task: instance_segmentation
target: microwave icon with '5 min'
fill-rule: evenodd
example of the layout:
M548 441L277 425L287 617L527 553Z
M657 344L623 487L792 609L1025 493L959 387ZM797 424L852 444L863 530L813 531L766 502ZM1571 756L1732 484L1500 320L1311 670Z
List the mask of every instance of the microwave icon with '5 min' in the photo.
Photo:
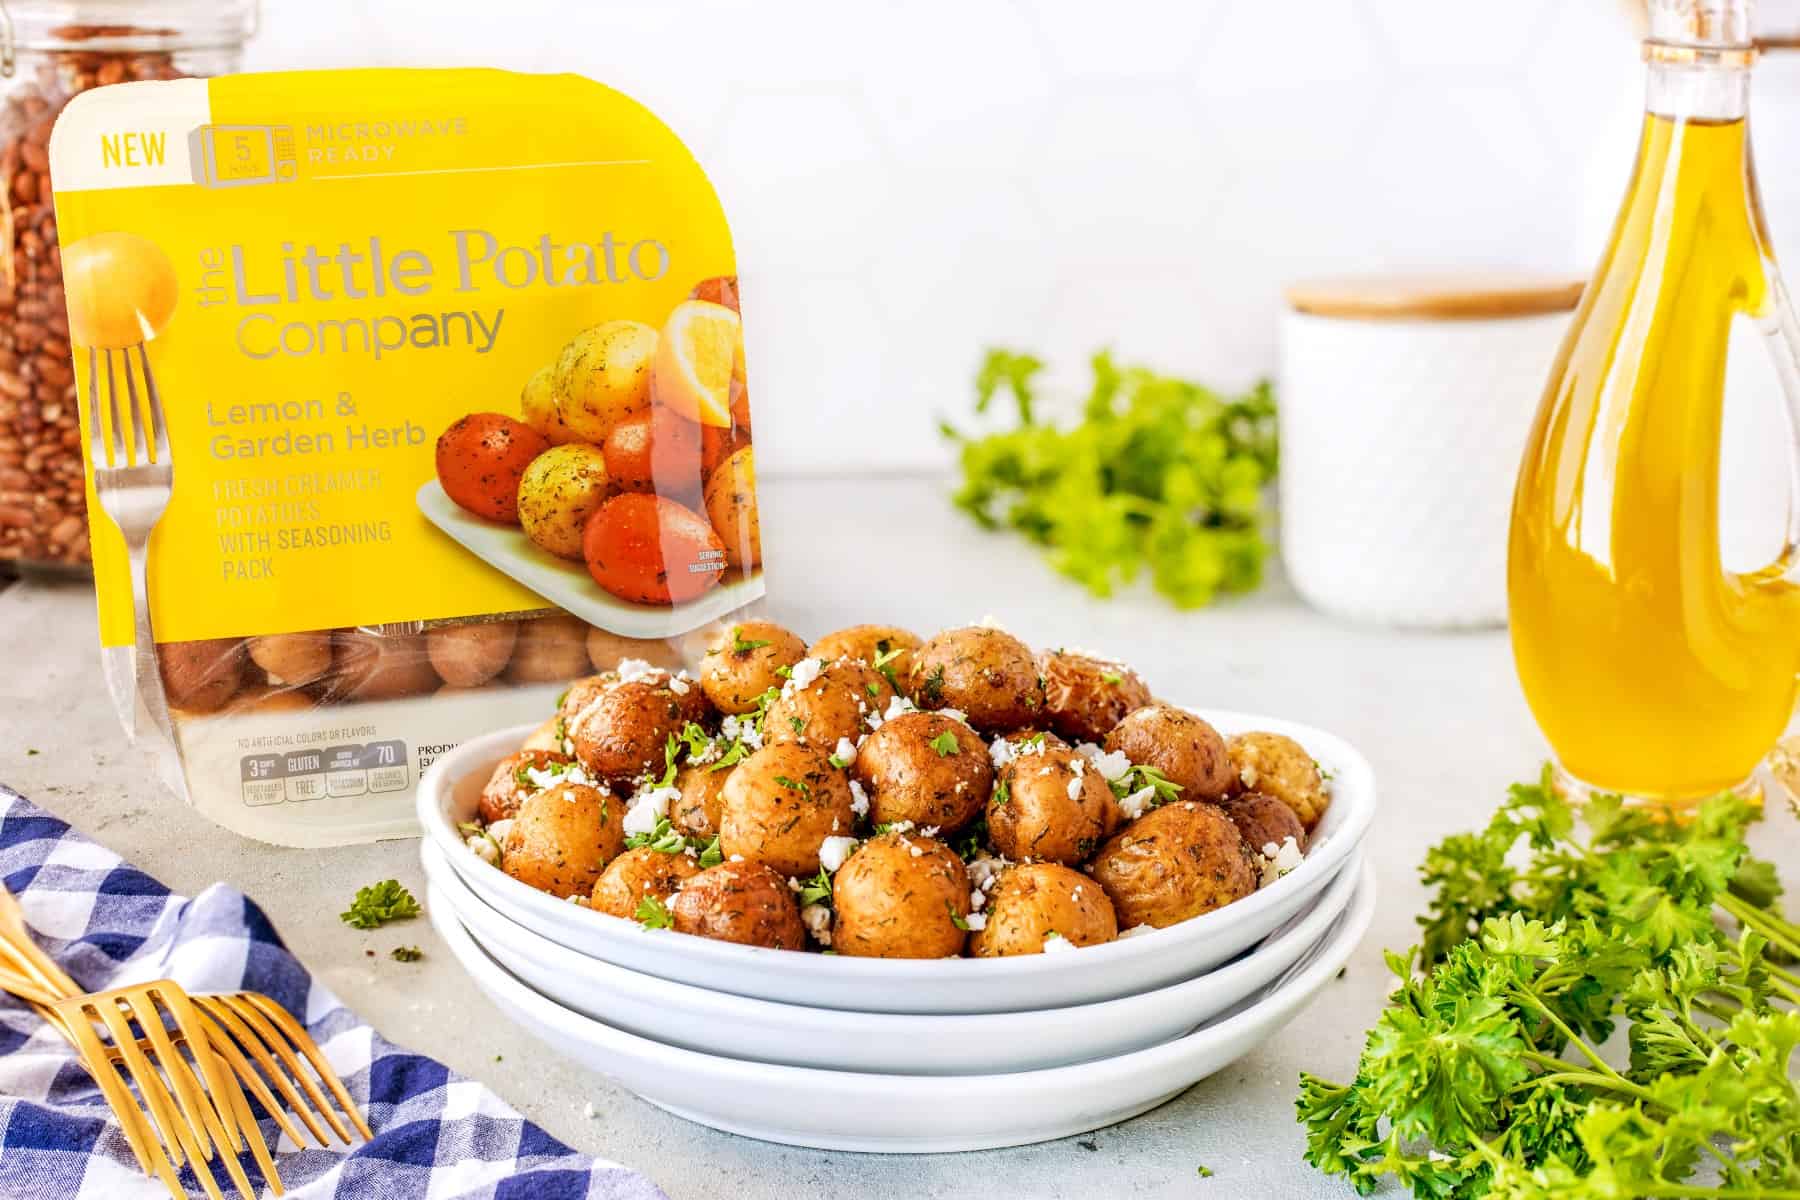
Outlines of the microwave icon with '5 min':
M292 181L298 177L293 128L286 125L207 125L199 128L190 136L191 160L194 164L195 182L207 187L228 187Z

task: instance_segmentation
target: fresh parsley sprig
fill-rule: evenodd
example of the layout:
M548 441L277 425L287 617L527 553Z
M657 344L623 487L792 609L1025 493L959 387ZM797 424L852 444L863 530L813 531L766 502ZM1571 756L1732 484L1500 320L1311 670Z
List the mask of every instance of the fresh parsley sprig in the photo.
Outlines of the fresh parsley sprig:
M421 909L416 898L396 880L388 879L359 889L348 909L339 916L342 921L356 929L369 930L377 928L391 921L409 919L420 915Z

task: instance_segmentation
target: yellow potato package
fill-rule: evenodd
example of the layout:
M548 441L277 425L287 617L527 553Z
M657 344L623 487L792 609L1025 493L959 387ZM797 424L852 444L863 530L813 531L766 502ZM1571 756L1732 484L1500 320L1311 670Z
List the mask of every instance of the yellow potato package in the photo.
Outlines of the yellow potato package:
M100 632L109 685L134 739L155 749L170 785L215 822L268 842L315 847L415 834L414 790L432 759L471 735L548 716L571 680L637 659L667 668L696 663L706 641L764 594L738 281L729 229L711 184L682 141L641 104L588 79L479 70L346 70L119 84L78 95L57 122L49 151L87 463Z

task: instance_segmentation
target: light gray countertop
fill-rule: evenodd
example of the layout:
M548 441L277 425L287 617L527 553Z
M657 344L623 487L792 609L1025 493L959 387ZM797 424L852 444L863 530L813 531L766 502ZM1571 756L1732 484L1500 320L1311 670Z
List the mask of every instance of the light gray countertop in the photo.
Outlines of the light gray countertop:
M1364 750L1377 769L1382 807L1367 846L1382 888L1374 926L1348 967L1279 1038L1152 1113L1086 1136L1011 1150L919 1158L868 1156L786 1148L721 1134L665 1114L574 1065L506 1021L464 976L425 922L362 935L337 920L358 886L392 875L424 893L412 840L327 851L290 850L253 843L208 824L157 788L122 735L100 677L88 589L19 584L0 592L0 779L184 894L223 879L262 903L291 947L340 996L388 1037L482 1081L561 1140L644 1171L677 1200L884 1197L1349 1197L1350 1190L1306 1168L1291 1104L1301 1069L1346 1079L1389 985L1380 951L1410 945L1424 895L1414 869L1433 840L1483 823L1508 783L1533 776L1546 752L1517 688L1504 632L1424 635L1350 626L1307 609L1279 578L1254 597L1182 614L1142 590L1101 602L1053 574L1019 538L986 535L949 507L942 482L911 477L846 480L765 480L762 490L771 615L807 636L864 620L897 623L925 632L994 615L1034 644L1093 646L1134 663L1159 693L1190 704L1277 714L1337 731ZM1791 817L1782 811L1759 834L1759 845L1794 844ZM402 941L422 945L426 958L412 966L388 960L386 950ZM1796 856L1775 853L1791 876Z

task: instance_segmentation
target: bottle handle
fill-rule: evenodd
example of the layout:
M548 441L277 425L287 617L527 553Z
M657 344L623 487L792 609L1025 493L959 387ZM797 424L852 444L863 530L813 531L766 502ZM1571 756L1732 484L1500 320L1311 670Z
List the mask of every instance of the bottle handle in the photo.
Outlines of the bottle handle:
M1772 358L1783 395L1789 444L1789 468L1790 476L1787 526L1781 551L1775 562L1758 574L1765 578L1800 582L1800 323L1779 272L1772 261L1765 260L1770 304L1770 312L1759 322Z

